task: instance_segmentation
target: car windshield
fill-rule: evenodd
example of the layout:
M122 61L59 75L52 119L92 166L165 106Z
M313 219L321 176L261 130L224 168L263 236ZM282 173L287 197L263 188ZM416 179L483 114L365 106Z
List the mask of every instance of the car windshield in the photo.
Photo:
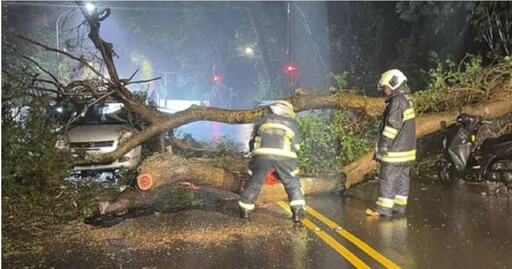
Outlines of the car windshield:
M123 103L106 103L104 104L98 104L94 105L88 109L86 113L79 119L78 124L121 124L126 123L126 120L122 119L120 115L123 111Z

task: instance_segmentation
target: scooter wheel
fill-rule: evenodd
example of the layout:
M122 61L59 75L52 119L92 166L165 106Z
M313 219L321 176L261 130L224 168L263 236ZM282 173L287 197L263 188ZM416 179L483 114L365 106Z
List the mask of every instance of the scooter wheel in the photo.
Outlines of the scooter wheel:
M449 165L449 164L446 160L442 160L438 162L438 176L440 180L444 183L452 183L452 176L450 172Z

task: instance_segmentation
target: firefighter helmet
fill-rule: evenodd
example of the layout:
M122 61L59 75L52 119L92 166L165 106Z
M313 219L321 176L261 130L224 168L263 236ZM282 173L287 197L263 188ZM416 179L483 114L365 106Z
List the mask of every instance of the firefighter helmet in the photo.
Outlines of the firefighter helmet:
M293 106L292 104L286 101L282 100L279 100L274 103L275 104L270 105L271 112L277 115L289 116L293 116L295 115L294 111Z
M383 86L388 86L391 90L395 90L399 87L405 82L408 81L406 77L400 70L396 69L392 69L383 73L378 83L379 90L383 90Z

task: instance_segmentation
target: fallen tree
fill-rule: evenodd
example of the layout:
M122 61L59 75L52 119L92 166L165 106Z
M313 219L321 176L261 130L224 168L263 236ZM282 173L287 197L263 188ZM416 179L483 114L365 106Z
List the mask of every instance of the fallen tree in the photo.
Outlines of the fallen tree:
M55 75L44 69L33 59L29 57L21 58L36 65L47 77L42 79L39 72L27 75L32 79L21 79L11 72L5 70L1 71L12 79L35 91L51 93L49 96L82 98L87 97L89 106L109 96L116 96L135 114L144 122L144 127L136 134L125 140L114 152L98 155L86 155L76 160L74 164L88 164L112 162L148 140L163 133L173 130L185 124L197 121L214 121L233 124L254 123L269 111L268 107L240 110L231 110L212 107L194 106L174 114L166 114L146 105L135 97L127 87L132 84L155 80L132 81L136 71L127 79L120 78L113 59L115 54L113 45L103 40L100 34L101 22L110 16L110 8L87 12L83 2L76 2L89 28L88 37L100 55L108 75L104 75L83 56L76 56L67 51L56 49L16 33L11 35L46 50L64 55L89 69L97 75L96 79L70 82L66 84L59 81ZM210 160L198 159L187 159L167 152L147 158L139 167L138 189L127 189L113 202L101 202L100 212L122 212L131 207L147 206L156 201L161 190L180 182L187 182L236 192L240 192L247 175L245 174L247 161L241 157L235 161L236 169L215 166ZM477 84L449 90L414 94L418 113L427 113L417 118L419 137L439 130L439 121L453 123L459 111L477 114L487 114L487 118L494 118L512 111L510 103L512 88L510 81L511 64L500 64L483 70ZM357 115L360 131L372 124L385 108L384 98L363 96L352 92L339 90L335 91L314 92L300 91L286 99L294 105L296 112L324 108L349 110ZM311 194L349 187L361 181L366 174L378 165L372 160L373 152L369 152L362 157L339 170L346 174L346 178L302 178L306 194ZM286 198L281 184L265 186L260 197L260 202L281 200ZM66 127L78 118L71 118ZM83 111L76 111L78 116L85 111L87 104ZM179 143L173 135L174 145Z
M248 176L245 172L247 163L243 159L239 159L237 164L233 165L235 169L230 170L214 166L208 160L200 159L185 159L171 153L161 153L153 156L145 160L138 169L137 188L125 189L114 202L105 201L100 203L99 209L102 214L113 212L119 214L133 207L146 207L159 200L160 191L179 182L188 182L198 185L227 190L240 193ZM341 169L347 177L324 177L318 178L302 177L301 182L306 195L328 192L348 188L362 181L366 174L377 168L378 164L373 158L374 151L370 151L362 157ZM449 125L453 125L460 111L446 111L446 112L426 114L417 118L417 125L416 132L418 137L422 137L440 130L440 122L444 121ZM511 95L504 100L472 105L463 107L462 112L473 114L484 115L488 120L512 113ZM285 200L287 196L281 183L272 185L264 185L257 203Z

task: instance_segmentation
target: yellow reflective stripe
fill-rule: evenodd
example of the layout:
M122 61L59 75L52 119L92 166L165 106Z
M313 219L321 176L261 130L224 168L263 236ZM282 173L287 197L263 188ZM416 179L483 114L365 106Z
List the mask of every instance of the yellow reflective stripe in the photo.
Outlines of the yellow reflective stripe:
M293 158L297 158L297 154L295 152L287 151L282 149L270 148L258 148L260 149L255 149L253 153L256 155L272 155L286 157Z
M391 139L395 139L399 131L397 129L387 126L385 126L385 127L382 134L383 135Z
M396 129L388 126L385 126L384 131L390 132L392 134L396 134L394 135L398 134L399 130Z
M253 210L255 207L255 205L254 204L250 204L244 203L241 201L239 201L239 206L245 209L249 210Z
M284 137L283 150L289 151L292 151L291 140L288 136L286 136Z
M292 176L295 176L299 174L299 168L297 168L290 173Z
M395 204L399 205L403 205L403 206L407 205L407 200L396 199L394 200Z
M305 200L303 199L299 200L294 200L290 202L290 206L292 207L294 206L298 206L300 205L305 206Z
M396 135L394 134L392 134L388 132L384 131L382 134L382 135L391 139L395 139L396 137Z
M395 201L394 199L395 204L402 205L407 205L407 201L408 197L406 196L399 195L395 195Z
M403 152L388 152L387 156L392 157L398 157L411 156L411 155L415 156L416 155L416 151L414 148L414 150Z
M382 131L382 135L389 138L394 139L395 139L397 134L398 134L398 130L394 128L387 126L385 128L384 126L384 131Z
M295 132L287 126L282 124L276 123L265 123L259 128L258 133L260 134L264 131L270 129L280 129L285 131L285 136L283 137L284 141L283 150L288 151L292 151L291 145L291 141L292 141L295 135Z
M416 159L416 150L410 150L412 151L402 152L388 152L382 159L383 162L394 163L412 161Z
M261 147L261 138L260 136L256 136L255 141L255 143L254 148L257 149Z
M414 108L410 108L406 109L403 113L403 121L409 120L410 119L415 118L415 113Z
M415 114L414 113L412 114L404 115L403 121L404 119L404 121L409 120L415 118Z
M393 206L394 205L389 206L388 204L384 203L381 201L377 201L376 204L380 206L388 208L392 208Z
M416 154L416 150L410 150L412 151L402 152L388 152L386 156L391 157L400 157L415 156Z
M299 151L301 146L299 145L301 144L295 144L294 146L297 152L298 151Z
M392 208L394 204L394 200L392 199L387 198L379 197L377 202L376 203L377 205L388 208Z
M291 140L295 136L295 132L287 126L282 124L274 123L265 123L259 128L258 132L260 133L268 129L281 129L285 131L286 132L286 136L290 138Z
M382 161L384 162L391 163L399 163L403 162L414 161L416 156L414 155L410 156L402 157L392 157L386 156L382 157Z

